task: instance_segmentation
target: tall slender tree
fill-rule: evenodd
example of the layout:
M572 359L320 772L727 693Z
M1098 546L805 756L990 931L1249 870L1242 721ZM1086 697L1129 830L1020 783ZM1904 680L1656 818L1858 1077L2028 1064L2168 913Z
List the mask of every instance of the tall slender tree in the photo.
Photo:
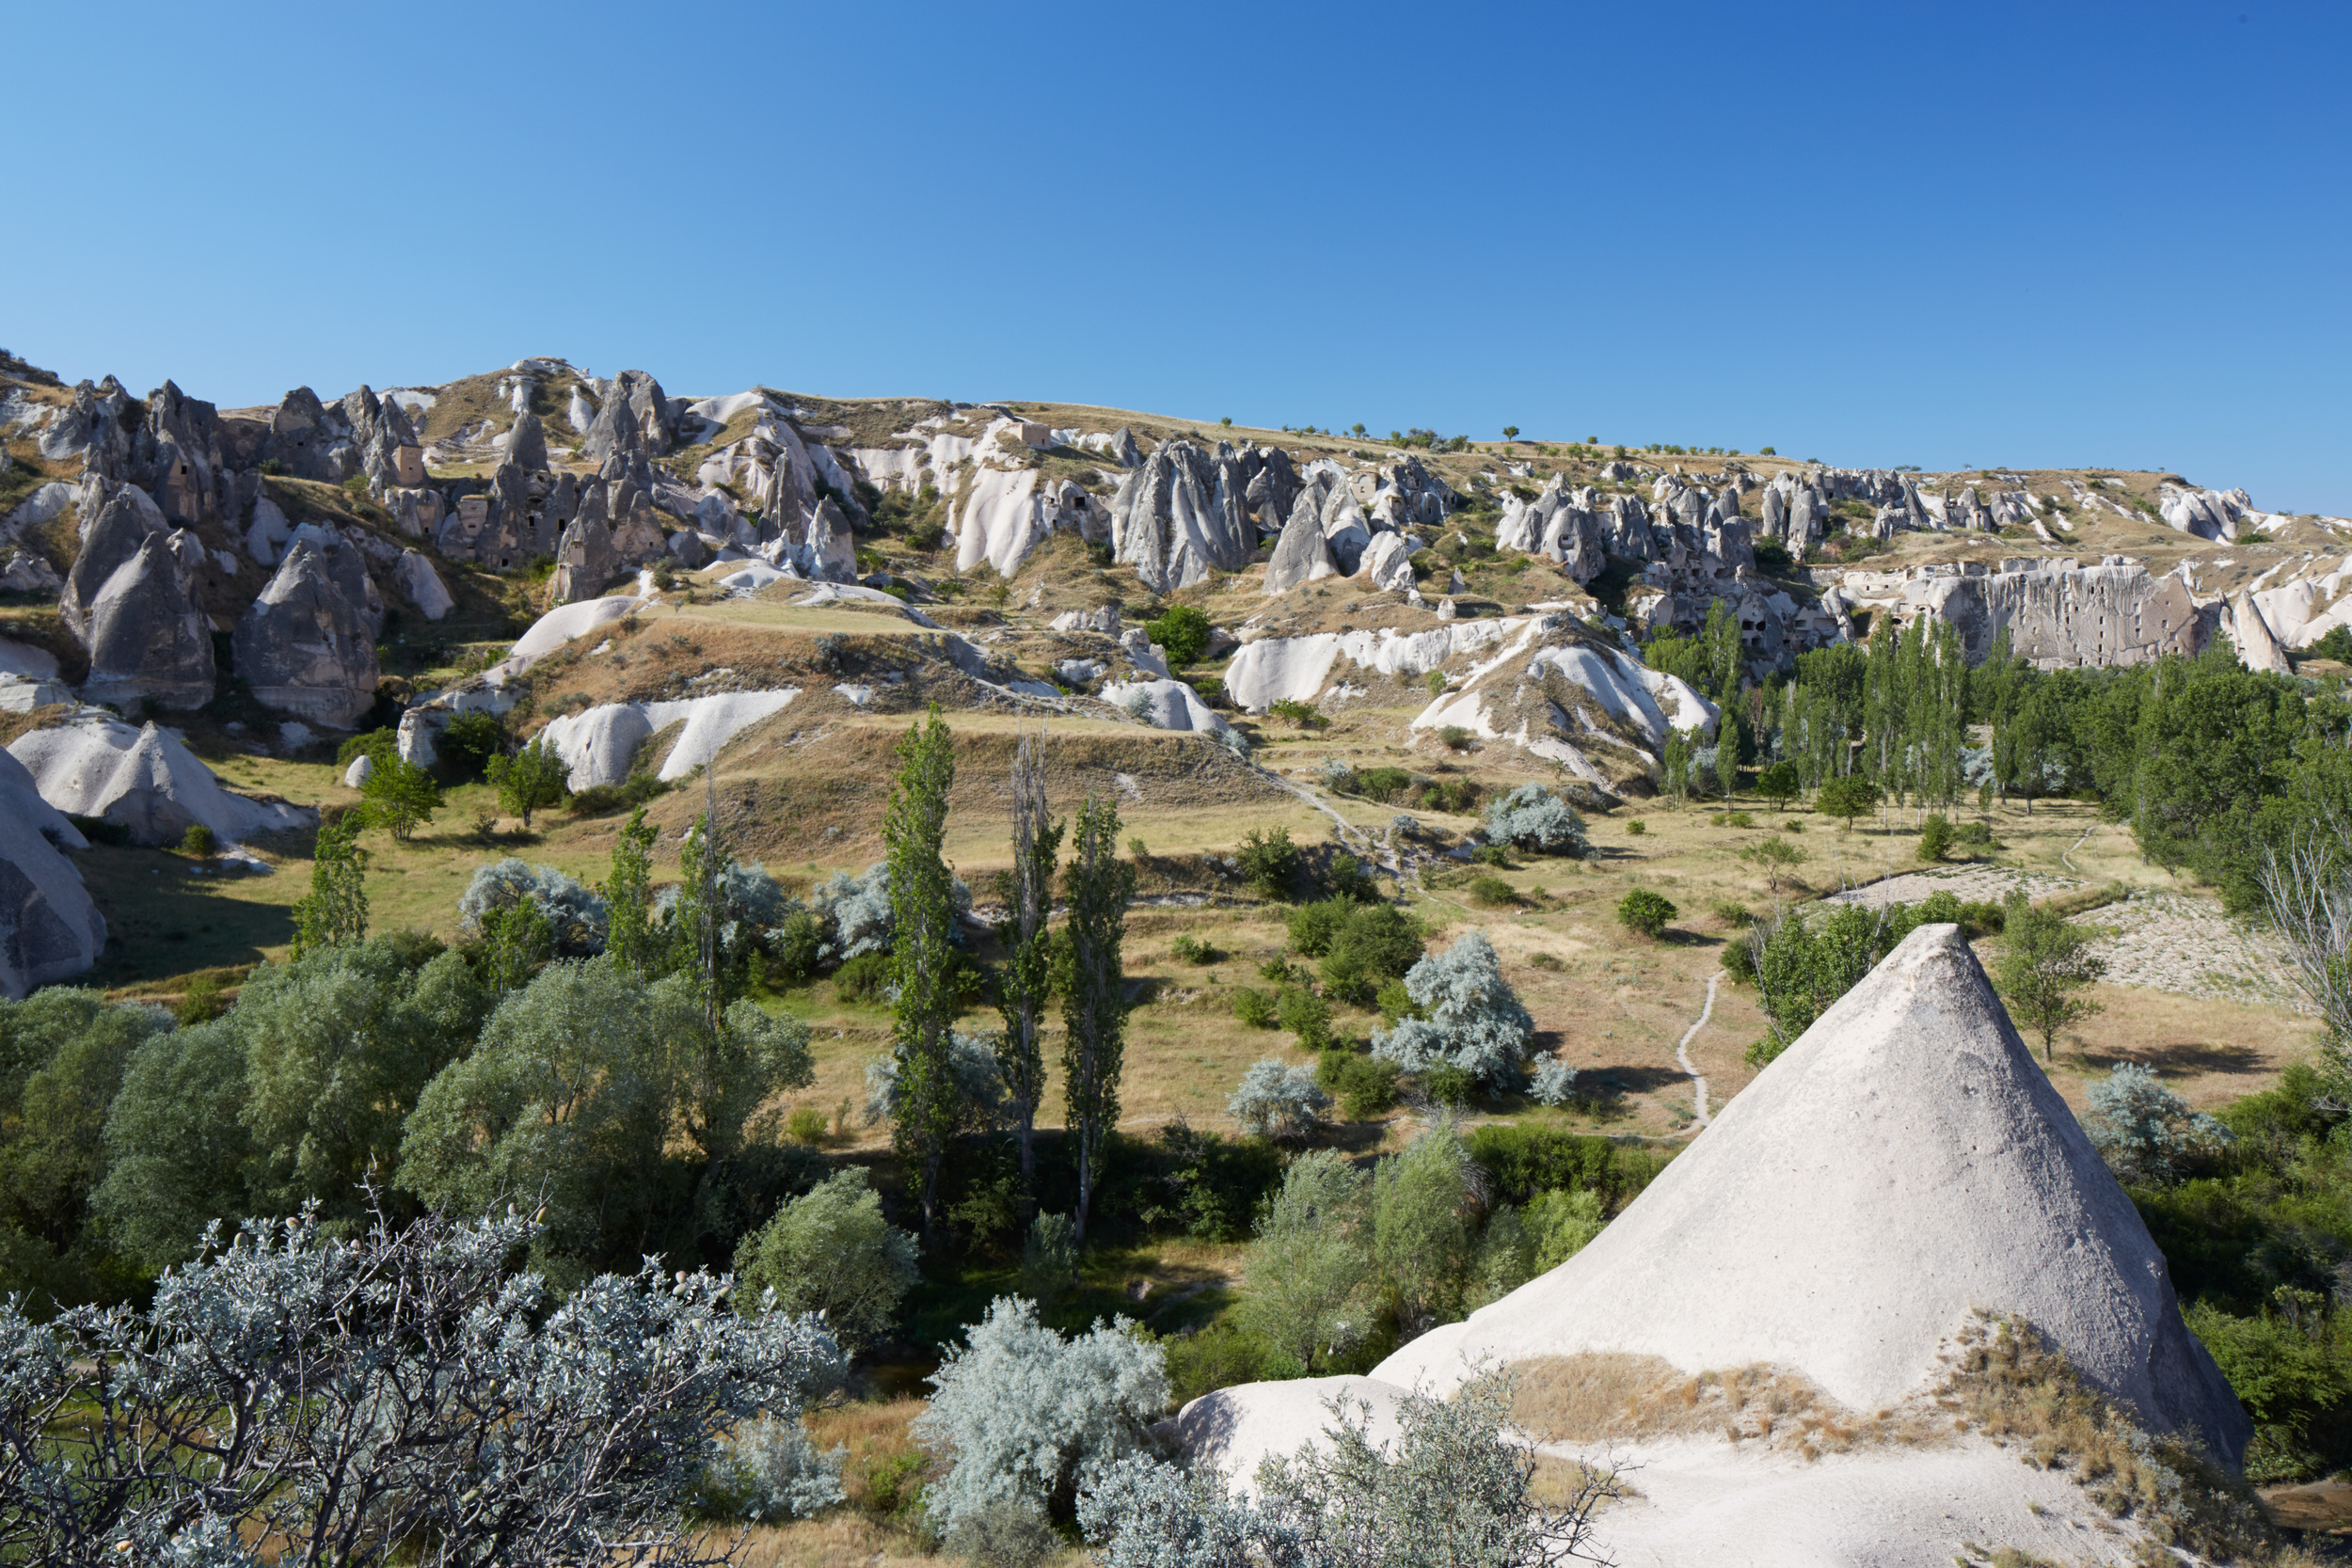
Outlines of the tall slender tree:
M370 909L363 880L370 854L357 841L366 817L359 812L347 812L338 822L322 827L317 836L310 891L294 909L296 927L292 957L298 958L313 949L357 945L365 939Z
M1023 732L1018 740L1012 767L1012 868L1004 880L1008 914L998 930L1007 956L1000 985L1000 1009L1005 1023L996 1053L1009 1101L1018 1124L1020 1165L1025 1187L1034 1192L1034 1121L1045 1085L1041 1034L1051 990L1051 959L1048 927L1053 893L1052 884L1063 826L1050 821L1042 771L1042 736Z
M1077 1145L1079 1187L1074 1218L1077 1239L1081 1243L1108 1135L1117 1123L1127 1006L1121 952L1127 906L1134 890L1135 869L1117 855L1119 816L1114 801L1089 795L1077 814L1072 860L1065 873L1071 971L1064 1001L1064 1070L1068 1130Z
M645 811L640 806L616 836L610 875L599 890L608 907L607 955L613 963L642 979L646 977L652 956L648 913L650 903L650 852L657 831L645 822Z
M732 860L723 841L714 785L706 770L706 808L689 832L681 848L679 895L671 914L672 970L689 976L696 1006L707 1027L714 1036L727 999L723 975L721 879Z
M957 1006L954 987L952 876L942 853L954 766L951 735L934 704L926 721L912 726L898 747L899 761L883 826L893 931L891 968L896 988L894 1046L899 1096L893 1135L898 1153L916 1174L925 1233L936 1232L939 1167L961 1113L961 1092L953 1070L951 1024Z

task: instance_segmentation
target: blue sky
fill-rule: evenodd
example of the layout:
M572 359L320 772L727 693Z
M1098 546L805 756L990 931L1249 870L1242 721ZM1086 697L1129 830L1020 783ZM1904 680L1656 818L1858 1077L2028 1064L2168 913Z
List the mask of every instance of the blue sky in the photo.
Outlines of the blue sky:
M537 353L655 372L673 392L715 393L759 381L811 392L1074 400L1267 425L1288 422L1756 447L1848 465L2095 465L2171 468L2280 509L2352 513L2347 465L2347 9L2267 5L1021 7L946 6L15 7L8 23L8 215L0 247L0 342L72 378L113 372L138 392L167 377L224 405L272 401L285 389L440 381Z

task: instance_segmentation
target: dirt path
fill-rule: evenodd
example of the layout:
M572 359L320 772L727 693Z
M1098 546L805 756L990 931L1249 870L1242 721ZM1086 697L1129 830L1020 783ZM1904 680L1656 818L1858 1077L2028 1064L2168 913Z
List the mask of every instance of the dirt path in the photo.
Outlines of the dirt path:
M1682 1069L1692 1081L1694 1087L1694 1127L1704 1129L1711 1119L1708 1112L1707 1082L1687 1054L1689 1043L1708 1022L1723 973L1720 969L1708 976L1702 1012L1677 1043L1676 1058Z

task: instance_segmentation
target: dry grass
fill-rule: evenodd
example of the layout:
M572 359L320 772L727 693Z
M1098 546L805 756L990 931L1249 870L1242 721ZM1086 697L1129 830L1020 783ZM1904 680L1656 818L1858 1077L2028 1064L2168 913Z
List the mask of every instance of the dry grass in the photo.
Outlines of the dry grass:
M2041 1469L2064 1471L2108 1513L2134 1520L2156 1541L2225 1560L2273 1561L2280 1546L2257 1498L2242 1481L2210 1465L2199 1450L2176 1437L2153 1437L2139 1428L2128 1411L2088 1384L2058 1351L2024 1319L1980 1315L1959 1333L1946 1357L1950 1370L1932 1400L1955 1431L1979 1433Z
M1514 1365L1514 1418L1521 1427L1542 1441L1583 1443L1616 1442L1715 1433L1734 1444L1755 1443L1798 1454L1806 1460L1883 1445L1919 1446L1939 1435L1919 1413L1902 1408L1859 1413L1845 1408L1798 1372L1758 1364L1720 1372L1684 1373L1656 1355L1589 1352L1568 1356L1537 1358Z

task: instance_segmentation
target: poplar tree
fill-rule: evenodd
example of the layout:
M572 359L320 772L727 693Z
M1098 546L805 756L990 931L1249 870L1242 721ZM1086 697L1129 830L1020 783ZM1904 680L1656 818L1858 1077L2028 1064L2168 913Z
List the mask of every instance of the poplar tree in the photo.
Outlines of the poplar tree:
M364 819L361 813L350 812L335 823L322 827L316 839L310 892L294 908L295 930L292 958L298 959L310 950L357 945L365 939L370 910L363 879L370 854L357 843Z
M1052 884L1063 826L1049 821L1042 770L1041 737L1024 733L1019 738L1012 768L1012 870L1003 879L1008 913L998 931L1007 958L1001 974L1000 1007L1005 1026L996 1051L1009 1105L1017 1120L1021 1172L1025 1186L1034 1190L1034 1120L1045 1088L1041 1033L1051 989L1051 958L1048 927L1052 902Z
M1074 1218L1077 1240L1081 1243L1108 1134L1117 1124L1127 1006L1121 956L1126 907L1133 894L1135 869L1117 855L1119 817L1115 802L1089 795L1077 814L1073 858L1065 874L1072 974L1064 997L1064 1072L1067 1105L1066 1126L1077 1145L1079 1184Z
M897 749L899 760L883 827L893 932L891 972L895 989L894 1051L899 1092L893 1132L896 1150L916 1175L925 1234L935 1233L939 1167L961 1116L961 1092L953 1070L951 1023L955 1012L952 879L942 852L954 766L950 733L933 704L926 721L912 726Z
M609 909L605 953L612 963L642 979L646 977L652 956L648 916L650 898L650 851L657 831L646 823L644 808L636 809L616 837L609 878L598 889Z
M671 913L672 971L687 974L698 1012L707 1029L715 1035L725 1002L722 974L720 879L732 861L721 839L714 786L706 771L706 808L689 832L681 849L679 895Z

